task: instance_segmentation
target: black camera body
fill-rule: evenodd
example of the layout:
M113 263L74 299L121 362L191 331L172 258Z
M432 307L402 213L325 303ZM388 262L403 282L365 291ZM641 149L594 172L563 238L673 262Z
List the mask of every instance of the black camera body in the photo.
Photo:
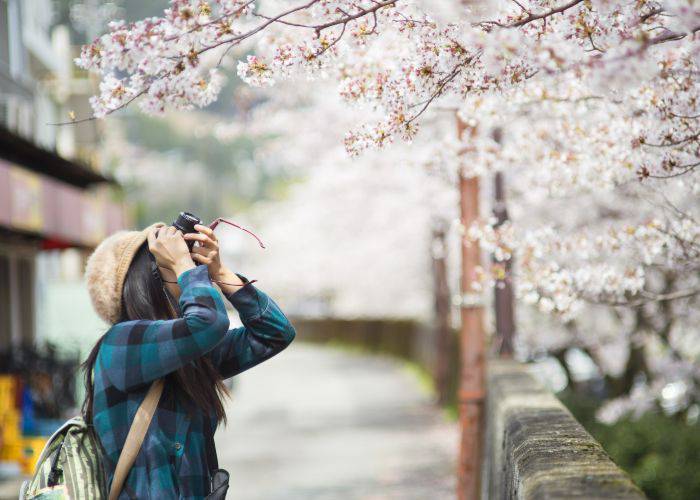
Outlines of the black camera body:
M193 227L197 224L204 224L198 217L191 213L187 212L180 212L177 219L170 225L183 233L181 234L197 233L197 230ZM163 285L163 281L159 271L154 255L149 253L151 260L151 271L156 281ZM187 245L191 252L195 241L186 241ZM165 293L174 309L176 308L172 299L167 292Z
M179 230L184 234L192 233L196 233L194 226L198 224L203 224L202 220L193 214L189 212L180 212L179 216L172 224L172 226Z
M171 225L180 231L184 234L193 233L197 233L197 230L193 227L198 224L203 224L202 220L193 214L189 212L180 212L177 218ZM191 250L195 242L193 241L188 241L187 244L190 249Z

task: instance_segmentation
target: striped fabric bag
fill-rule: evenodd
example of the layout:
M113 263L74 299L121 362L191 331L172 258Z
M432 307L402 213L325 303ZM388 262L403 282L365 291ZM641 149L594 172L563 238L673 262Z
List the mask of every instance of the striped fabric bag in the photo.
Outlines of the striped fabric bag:
M102 457L103 450L94 432L85 422L82 417L76 417L69 420L50 437L38 460L34 476L29 480L24 482L20 491L19 500L116 500L120 494L127 476L135 461L157 408L164 386L163 379L159 379L152 384L136 412L117 462L108 494L104 467Z
M69 420L50 437L39 458L34 476L23 484L19 495L20 500L89 500L106 498L106 481L102 461L102 450L97 438L81 417L76 417Z

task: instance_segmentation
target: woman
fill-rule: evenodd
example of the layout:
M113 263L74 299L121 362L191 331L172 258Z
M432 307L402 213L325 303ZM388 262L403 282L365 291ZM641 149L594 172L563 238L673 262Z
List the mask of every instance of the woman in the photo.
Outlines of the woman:
M104 450L109 486L114 475L114 469L136 411L153 381L164 379L163 393L140 450L119 497L143 499L202 498L209 493L208 443L218 423L225 421L223 398L228 394L223 381L271 357L285 348L296 336L293 327L275 303L244 278L230 271L220 261L217 240L212 230L202 225L194 226L198 233L183 235L173 227L156 224L141 232L119 232L102 242L88 260L86 275L91 299L98 314L112 326L96 344L85 363L87 394L84 407L85 418L93 424ZM229 319L216 284L239 314L244 327L229 330Z

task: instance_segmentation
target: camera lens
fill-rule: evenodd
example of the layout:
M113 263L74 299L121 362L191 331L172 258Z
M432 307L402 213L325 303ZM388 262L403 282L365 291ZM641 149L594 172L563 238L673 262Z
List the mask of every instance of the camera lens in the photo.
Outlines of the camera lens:
M193 233L198 232L193 228L197 224L202 224L202 222L199 218L192 214L188 212L180 212L180 213L176 221L173 222L172 226L179 230L184 234Z

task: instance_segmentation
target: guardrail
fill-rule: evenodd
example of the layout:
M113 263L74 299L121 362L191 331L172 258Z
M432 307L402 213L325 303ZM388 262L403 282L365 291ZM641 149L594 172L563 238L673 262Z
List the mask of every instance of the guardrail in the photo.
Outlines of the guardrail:
M487 371L486 431L482 489L482 498L492 500L521 499L533 500L542 499L601 499L636 500L646 498L626 474L614 464L598 442L590 435L562 404L531 375L526 366L512 361L490 360Z

